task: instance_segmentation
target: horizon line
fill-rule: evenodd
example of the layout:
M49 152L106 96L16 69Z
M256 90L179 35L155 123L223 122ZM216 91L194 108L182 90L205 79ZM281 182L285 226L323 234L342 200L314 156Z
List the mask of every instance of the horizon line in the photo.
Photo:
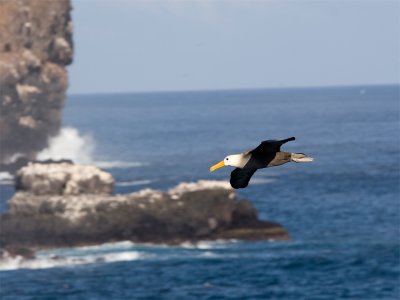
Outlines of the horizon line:
M140 94L173 93L193 93L216 92L224 92L247 91L277 90L294 90L317 89L342 88L351 88L374 87L381 87L398 86L400 89L400 82L398 83L380 83L372 84L374 83L360 84L327 85L319 86L299 86L277 87L259 87L241 88L199 89L177 90L158 90L150 91L152 90L134 91L108 92L94 92L66 93L66 96L74 96L97 95L112 95L135 94Z

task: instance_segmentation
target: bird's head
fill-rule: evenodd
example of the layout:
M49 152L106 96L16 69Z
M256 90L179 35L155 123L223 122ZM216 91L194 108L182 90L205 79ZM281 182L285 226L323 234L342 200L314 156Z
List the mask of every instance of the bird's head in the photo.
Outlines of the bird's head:
M237 154L233 155L230 155L224 158L225 159L216 164L211 167L210 168L210 172L212 172L224 166L243 167L242 165L243 159L243 155L241 154Z

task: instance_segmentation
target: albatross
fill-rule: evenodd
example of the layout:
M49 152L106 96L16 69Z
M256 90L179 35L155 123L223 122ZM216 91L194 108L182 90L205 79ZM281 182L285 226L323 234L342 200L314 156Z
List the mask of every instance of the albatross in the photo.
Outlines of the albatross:
M314 159L302 153L296 153L282 152L280 149L283 144L295 140L295 137L291 137L283 140L267 140L262 142L259 146L252 150L250 150L240 154L229 155L221 161L210 168L210 173L224 166L231 166L236 167L231 173L230 182L231 186L236 189L247 187L252 176L259 169L277 166L290 162L294 162L298 163L305 162L310 162Z

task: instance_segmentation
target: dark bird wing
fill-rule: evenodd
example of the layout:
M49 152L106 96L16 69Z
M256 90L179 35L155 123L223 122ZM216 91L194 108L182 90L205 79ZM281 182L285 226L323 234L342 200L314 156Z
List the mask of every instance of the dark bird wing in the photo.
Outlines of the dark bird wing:
M251 178L253 175L257 170L257 168L246 168L240 169L242 168L236 168L231 172L230 183L232 187L236 189L243 188L247 187Z
M243 153L246 155L252 154L250 159L244 168L238 168L234 169L231 173L230 183L232 187L236 189L243 188L247 187L251 178L258 168L263 168L267 166L275 157L276 153L280 151L280 147L287 142L295 140L295 137L291 137L283 140L267 140L262 142L259 146L252 150Z
M295 137L291 137L283 140L267 140L262 142L259 146L254 149L249 151L249 153L259 154L271 152L279 152L282 145L290 141L296 140L295 139Z

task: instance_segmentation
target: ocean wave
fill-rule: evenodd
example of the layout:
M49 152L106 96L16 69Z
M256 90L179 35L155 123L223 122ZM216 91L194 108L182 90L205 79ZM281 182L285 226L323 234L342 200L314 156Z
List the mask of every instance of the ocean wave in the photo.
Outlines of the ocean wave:
M222 249L228 246L240 242L234 238L229 240L218 240L208 241L188 242L184 242L180 244L176 245L163 244L155 243L136 243L128 240L124 241L116 242L112 242L94 245L74 247L68 248L55 248L47 250L42 250L37 253L40 255L46 256L57 255L68 255L72 256L88 254L94 252L98 253L102 252L121 251L143 249L147 249L151 251L151 249L160 249L158 248L169 249L177 248L190 249L206 250L215 249Z
M14 154L10 157L5 160L4 163L8 164L15 163L19 158L23 158L26 156L22 153L16 153Z
M93 156L95 145L93 138L89 135L81 135L76 128L69 127L65 127L60 130L58 135L54 137L49 139L49 147L41 151L37 156L37 160L41 160L54 159L52 160L69 159L75 163L88 164L93 161Z
M145 164L141 162L130 161L120 161L116 160L118 161L94 161L93 164L101 168L108 169L113 169L117 168L122 169L127 168L140 167L145 165Z
M0 271L6 271L24 269L44 269L60 267L71 267L89 264L97 264L139 260L144 259L166 260L175 259L179 259L183 257L190 259L213 258L224 257L227 255L214 252L226 249L229 245L239 242L233 239L231 240L201 241L195 243L191 242L186 242L179 245L175 246L146 243L134 243L130 241L126 241L87 246L74 247L68 248L56 248L38 251L34 259L27 259L20 256L14 256L4 255L0 262Z
M54 255L48 256L39 256L34 259L26 259L20 256L12 257L8 257L0 260L0 271L5 271L21 269L44 269L58 267L68 267L88 264L103 263L108 263L126 261L134 261L142 258L144 255L137 251L125 251L123 252L111 253L74 256L58 256Z
M13 185L14 183L14 178L10 173L6 172L0 172L0 185Z
M74 249L76 251L84 251L93 250L100 251L107 250L112 250L131 249L135 247L146 248L172 248L197 249L201 250L216 249L220 249L225 248L230 245L238 243L239 241L235 239L230 239L228 240L219 240L191 242L184 242L178 245L173 245L153 243L136 243L129 241L114 242L101 244L97 245L84 246L72 248L59 248L61 251L70 249ZM54 248L51 252L54 253ZM42 253L47 253L45 252L39 252Z
M110 161L104 160L95 160L95 147L96 145L94 139L91 135L85 134L82 135L76 128L70 127L63 127L57 136L49 139L49 147L38 153L37 158L39 160L44 160L51 159L55 160L68 159L78 164L92 164L104 169L125 168L139 167L144 165L144 163L132 161L124 161L114 160Z
M155 181L153 180L135 180L131 181L126 181L118 182L114 185L119 186L131 186L146 185L151 183Z
M213 252L209 251L204 251L206 252L202 252L200 255L200 257L207 258L217 258L221 256Z
M102 250L110 250L127 249L131 248L135 246L135 243L134 243L130 241L122 241L118 242L114 242L99 244L97 245L83 246L72 248L71 249L74 249L78 251L97 250L95 251ZM71 248L61 248L61 250L64 249L69 249Z
M208 250L211 249L222 249L227 247L228 245L233 244L238 242L238 240L232 239L230 240L225 240L205 241L200 241L195 243L191 242L185 242L180 244L179 246L183 248L190 249Z

